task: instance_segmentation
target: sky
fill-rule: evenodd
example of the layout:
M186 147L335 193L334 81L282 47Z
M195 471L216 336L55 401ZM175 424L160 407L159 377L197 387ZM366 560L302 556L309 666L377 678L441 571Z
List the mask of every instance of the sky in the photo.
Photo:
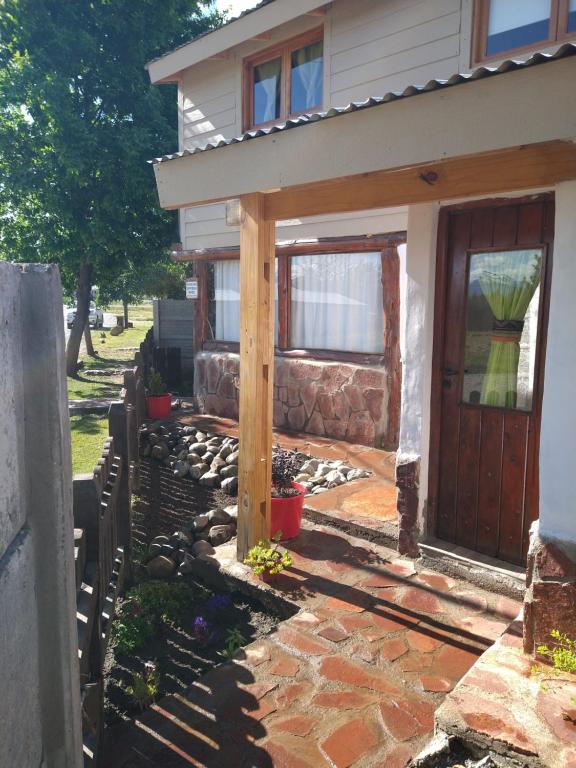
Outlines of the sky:
M236 16L248 8L252 7L257 4L260 0L216 0L216 6L221 11L230 9L230 16Z

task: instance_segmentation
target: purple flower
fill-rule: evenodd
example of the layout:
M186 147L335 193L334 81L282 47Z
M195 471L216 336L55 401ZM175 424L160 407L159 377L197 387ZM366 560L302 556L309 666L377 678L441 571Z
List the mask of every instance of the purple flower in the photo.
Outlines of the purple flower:
M193 629L194 633L197 638L205 640L209 637L210 633L210 629L208 621L202 616L197 616L194 620L193 625Z

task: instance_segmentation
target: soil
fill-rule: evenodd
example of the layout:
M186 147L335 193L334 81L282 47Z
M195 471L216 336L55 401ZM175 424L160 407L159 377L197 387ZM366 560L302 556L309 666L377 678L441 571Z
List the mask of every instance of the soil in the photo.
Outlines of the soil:
M198 596L190 606L190 610L179 626L161 624L151 639L142 649L132 654L121 653L114 646L113 642L109 645L104 666L105 720L107 727L140 714L124 689L131 684L134 673L143 673L145 662L154 661L160 676L160 689L158 698L164 695L185 691L190 685L208 670L227 660L225 653L227 638L230 631L238 632L242 637L245 645L271 632L280 619L255 601L237 593L228 594L218 593L224 602L229 598L229 604L219 608L211 608L207 600L216 593L194 581L190 576L184 578ZM194 620L202 616L208 623L208 632L198 631Z

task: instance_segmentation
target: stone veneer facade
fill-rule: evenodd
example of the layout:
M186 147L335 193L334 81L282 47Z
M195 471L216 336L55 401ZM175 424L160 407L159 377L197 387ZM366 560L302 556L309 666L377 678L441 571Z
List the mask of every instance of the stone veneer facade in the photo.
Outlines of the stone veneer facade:
M397 449L397 434L391 434L398 419L390 419L388 412L389 392L387 372L382 367L362 366L338 362L296 359L275 357L273 417L275 427L308 433L390 450ZM204 351L196 355L195 372L195 393L200 411L227 418L238 419L239 355L235 353Z

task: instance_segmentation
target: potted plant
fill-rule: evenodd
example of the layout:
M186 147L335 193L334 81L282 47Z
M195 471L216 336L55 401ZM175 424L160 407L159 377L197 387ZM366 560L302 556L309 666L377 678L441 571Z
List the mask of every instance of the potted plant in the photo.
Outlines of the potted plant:
M278 544L281 534L280 530L272 540L259 540L258 544L250 549L248 555L243 562L248 565L252 570L262 581L269 582L285 569L292 565L292 559L287 551L279 549Z
M152 367L149 373L146 400L148 418L153 419L164 419L169 417L171 413L171 404L172 398L171 394L167 392L167 387L161 375Z
M281 532L281 540L287 540L295 538L300 533L303 504L306 491L304 487L298 483L294 482L294 478L298 472L300 463L295 453L277 447L273 452L272 461L271 518L271 526L270 535L273 540L277 533Z

